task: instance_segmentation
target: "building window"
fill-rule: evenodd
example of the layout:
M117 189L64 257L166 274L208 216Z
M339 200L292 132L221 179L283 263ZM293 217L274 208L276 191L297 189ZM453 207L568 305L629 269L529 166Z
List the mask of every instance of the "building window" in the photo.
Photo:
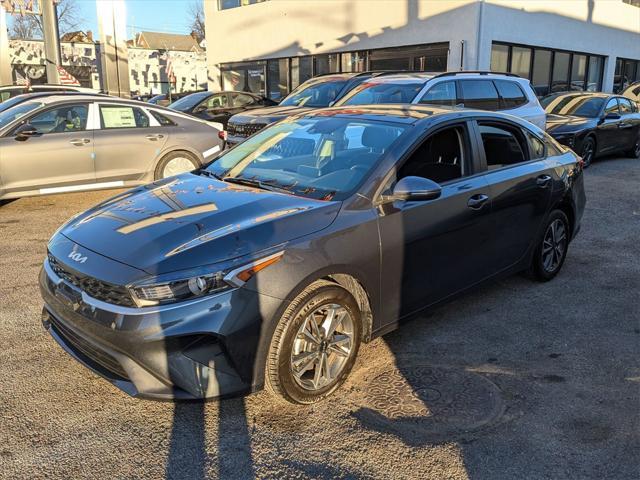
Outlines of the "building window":
M313 60L311 56L304 57L297 57L291 58L291 89L295 89L299 85L309 79L313 77Z
M325 55L318 55L314 57L314 61L315 75L339 72L340 70L340 54L327 54Z
M614 93L619 93L625 90L629 85L635 81L640 81L640 61L636 60L621 58L617 58L616 63L614 81L614 87L613 89Z
M223 90L227 90L251 92L260 95L265 95L266 91L265 76L265 72L266 62L263 61L259 62L255 62L223 65L221 68L222 78L222 86Z
M533 88L538 96L542 96L552 93L567 91L601 91L604 62L604 57L583 53L563 51L493 42L492 46L491 59L491 70L514 73L530 80ZM620 71L625 70L620 65Z
M448 53L448 43L441 43L439 44L428 44L378 49L369 51L368 70L403 70L432 71L437 72L446 70Z
M291 89L289 89L288 74L288 59L267 60L267 96L272 99L277 100L285 97Z
M218 10L223 10L233 8L250 5L252 4L261 3L268 0L218 0Z
M362 72L366 70L367 52L350 52L341 54L341 72Z

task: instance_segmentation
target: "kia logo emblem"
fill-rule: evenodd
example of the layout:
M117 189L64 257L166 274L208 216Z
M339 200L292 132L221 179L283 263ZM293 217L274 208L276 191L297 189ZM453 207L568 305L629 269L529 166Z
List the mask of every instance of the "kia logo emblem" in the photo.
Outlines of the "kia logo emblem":
M77 252L77 246L76 244L70 253L69 252L68 258L70 258L76 262L81 263L85 263L87 259L87 256L83 256L81 253Z

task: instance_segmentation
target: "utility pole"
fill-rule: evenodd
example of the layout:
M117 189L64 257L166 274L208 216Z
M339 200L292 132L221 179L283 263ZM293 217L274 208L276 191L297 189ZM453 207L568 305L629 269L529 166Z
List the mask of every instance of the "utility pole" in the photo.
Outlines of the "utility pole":
M47 83L52 84L60 84L58 68L61 64L61 60L60 41L58 25L57 9L55 0L40 0L40 8L42 16L45 55Z
M0 85L8 85L13 83L12 72L9 50L9 42L7 32L7 27L5 6L0 4Z

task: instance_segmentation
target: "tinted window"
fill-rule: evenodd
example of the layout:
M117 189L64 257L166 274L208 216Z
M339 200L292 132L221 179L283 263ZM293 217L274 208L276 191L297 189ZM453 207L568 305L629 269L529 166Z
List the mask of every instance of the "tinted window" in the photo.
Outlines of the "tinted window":
M229 102L227 95L223 93L224 94L219 94L213 95L201 104L208 109L220 108L227 107Z
M496 80L494 82L500 96L502 108L506 108L506 109L518 107L527 103L527 99L525 94L517 82L504 80Z
M461 90L461 96L465 107L470 108L475 108L487 110L499 110L499 105L498 94L492 81L484 80L464 80L459 82Z
M231 95L234 108L235 107L241 107L250 105L256 102L256 98L246 94L240 93L232 93Z
M206 169L223 177L248 179L263 182L273 188L283 189L297 195L320 199L343 199L353 191L370 172L404 130L404 126L379 122L369 122L351 118L316 117L289 120L267 127L219 157Z
M158 121L161 126L169 126L176 125L174 122L165 116L156 111L150 110L150 112L154 118Z
M364 82L349 93L340 103L340 105L390 104L394 104L411 103L424 84L423 82L400 83L368 83Z
M618 98L620 109L621 114L628 114L633 112L634 110L631 103L628 99L624 98Z
M330 103L336 99L338 95L346 84L345 80L336 81L318 80L314 79L301 85L284 99L279 105L290 106L327 107Z
M204 99L210 95L208 92L201 92L187 95L177 100L169 105L168 107L175 110L184 111L191 109L199 103Z
M456 85L454 81L446 81L437 84L430 88L418 103L425 104L442 105L455 106L457 103L457 98Z
M56 133L82 131L86 129L87 118L88 114L88 107L85 105L66 105L61 107L49 110L35 115L30 119L29 123L35 127L39 133Z
M520 136L515 127L514 128L483 123L479 123L480 131L484 147L487 164L489 170L524 162L526 158Z
M511 72L516 74L524 78L528 78L529 76L531 61L531 49L522 47L512 47L511 68Z
M141 109L135 107L120 105L109 106L102 105L100 107L100 112L102 128L106 129L117 128L142 128L149 127L149 120L148 118Z
M491 61L490 65L492 71L503 72L509 71L508 70L509 46L497 44L493 44L491 52Z
M546 113L561 115L569 115L587 118L595 118L599 115L604 103L605 98L579 94L568 94L570 95L551 96L544 98L541 103L545 109Z
M617 99L613 98L608 101L608 102L605 108L605 114L614 113L619 113L619 111Z

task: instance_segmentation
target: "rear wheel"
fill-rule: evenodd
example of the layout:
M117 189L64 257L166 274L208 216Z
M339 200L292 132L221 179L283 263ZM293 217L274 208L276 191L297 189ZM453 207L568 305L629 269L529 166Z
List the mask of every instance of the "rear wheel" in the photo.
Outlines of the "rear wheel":
M565 260L568 248L570 236L570 226L566 215L560 210L554 210L551 213L545 225L543 236L535 250L530 267L528 272L530 277L540 281L548 281L555 277L560 271Z
M194 170L200 166L198 159L188 152L182 151L176 151L168 154L160 160L155 171L155 179L158 180Z
M596 146L595 140L591 137L587 137L584 141L581 150L580 154L584 163L584 169L590 166L595 156Z
M638 134L634 144L631 149L630 149L626 152L626 156L637 159L640 158L640 134Z
M339 285L326 281L317 281L305 289L289 306L278 323L271 343L266 366L266 387L272 392L293 403L308 404L317 402L328 396L342 384L349 374L355 361L361 341L361 315L356 301L348 291Z

